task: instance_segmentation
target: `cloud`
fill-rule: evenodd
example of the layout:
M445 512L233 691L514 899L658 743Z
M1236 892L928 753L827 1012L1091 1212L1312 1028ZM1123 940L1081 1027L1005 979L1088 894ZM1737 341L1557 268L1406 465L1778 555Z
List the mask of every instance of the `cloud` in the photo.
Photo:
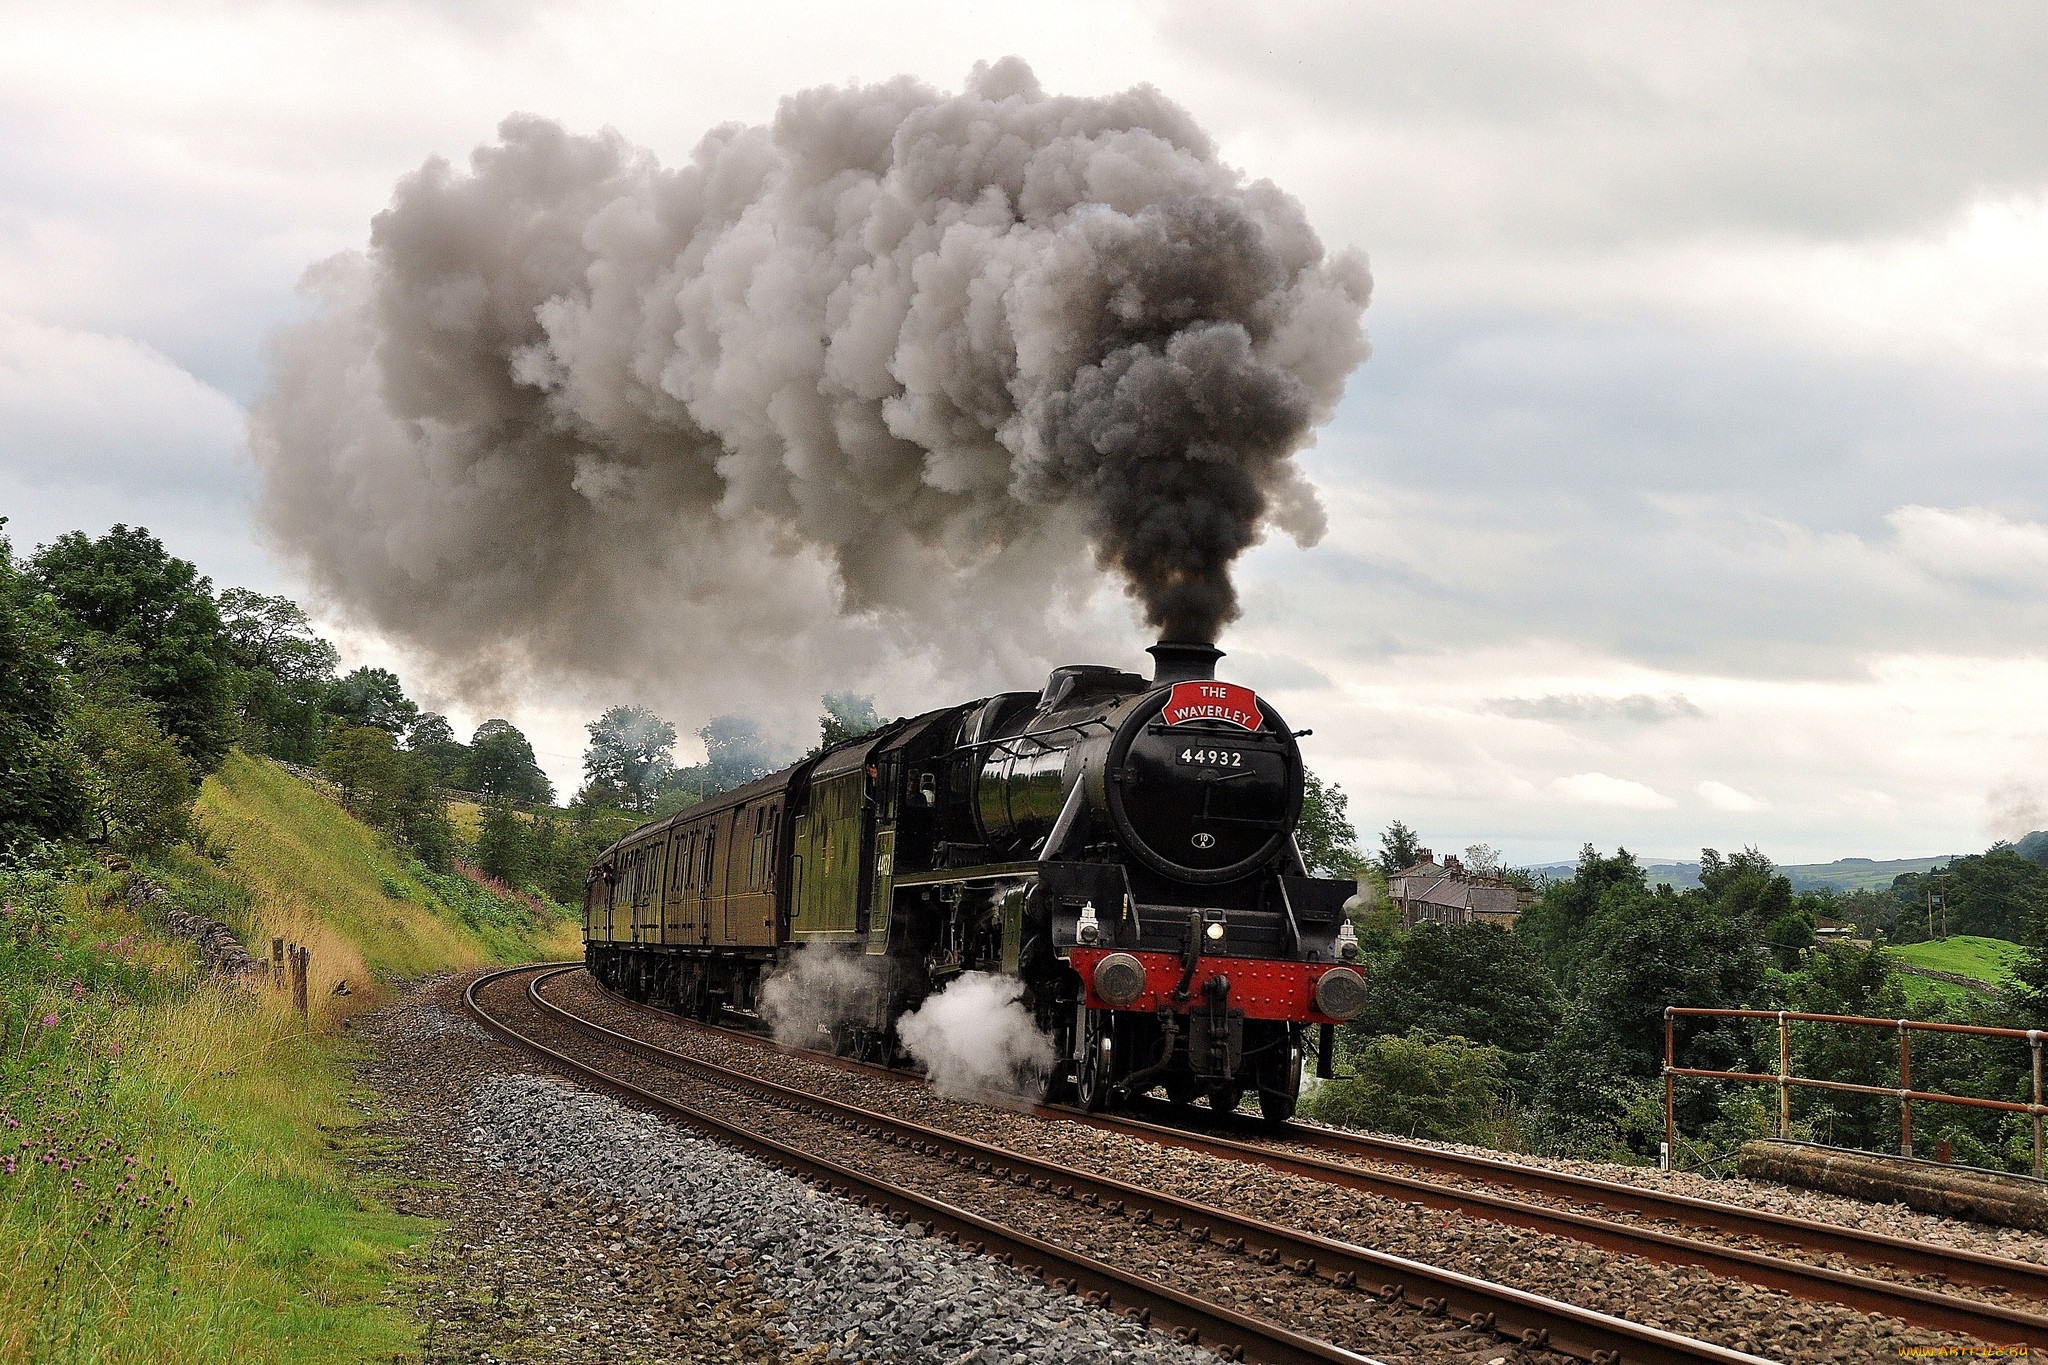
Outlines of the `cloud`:
M1677 802L1643 783L1612 777L1600 772L1589 772L1553 779L1548 785L1548 791L1557 799L1576 804L1630 810L1655 810L1673 808Z
M274 592L286 585L256 542L248 504L255 476L247 458L243 412L234 401L137 339L0 314L0 512L9 518L4 534L23 552L73 529L99 533L117 521L151 528L173 553L192 560L220 585L239 584Z
M1736 788L1714 780L1704 780L1697 784L1695 791L1705 802L1716 809L1736 813L1753 813L1767 810L1771 807L1768 801L1750 795Z
M251 479L244 459L243 412L230 398L195 378L155 349L131 338L0 314L0 467L30 488L84 484L132 489L139 485L191 494L233 495L245 490Z
M1940 216L1982 188L2036 184L2048 167L2048 94L2037 77L2048 48L2048 12L2017 2L1951 10L1932 23L1924 10L1831 3L1789 9L1757 0L1700 7L1599 3L1568 7L1418 7L1393 0L1321 0L1275 7L1206 0L1175 7L1165 37L1216 72L1258 85L1244 97L1245 113L1302 141L1302 124L1348 144L1346 166L1364 203L1403 193L1414 202L1399 217L1407 234L1436 229L1447 248L1536 235L1593 246L1648 234L1755 232L1811 237L1897 230Z
M1939 577L1973 580L2033 589L2036 596L2048 593L2048 525L2032 521L2015 521L1982 506L1947 509L1908 504L1888 513L1886 520L1894 530L1899 551L1918 566Z
M1483 705L1488 712L1513 718L1565 724L1621 721L1642 725L1653 725L1681 719L1705 719L1705 712L1684 695L1675 693L1659 696L1637 693L1618 697L1583 694L1552 694L1531 698L1506 698L1490 700Z

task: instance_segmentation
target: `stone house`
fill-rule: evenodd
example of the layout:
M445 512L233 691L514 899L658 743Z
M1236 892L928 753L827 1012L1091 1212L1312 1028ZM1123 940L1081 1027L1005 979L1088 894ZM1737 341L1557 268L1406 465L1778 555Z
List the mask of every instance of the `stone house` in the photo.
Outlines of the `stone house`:
M1388 878L1389 899L1401 910L1403 927L1411 928L1420 923L1463 924L1473 922L1493 922L1512 929L1520 913L1526 893L1495 875L1468 872L1455 855L1447 855L1439 864L1430 849L1420 849L1417 863Z

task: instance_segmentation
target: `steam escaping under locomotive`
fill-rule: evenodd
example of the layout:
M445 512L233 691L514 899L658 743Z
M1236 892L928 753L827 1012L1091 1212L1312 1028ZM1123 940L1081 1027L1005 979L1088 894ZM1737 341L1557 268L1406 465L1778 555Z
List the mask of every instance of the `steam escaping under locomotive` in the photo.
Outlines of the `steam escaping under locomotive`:
M1039 692L1004 693L899 721L636 831L606 850L591 871L583 904L587 967L611 989L700 1018L756 1009L765 982L803 951L858 954L874 987L839 1003L827 1028L838 1049L875 1060L899 1060L895 1021L965 972L1004 973L1022 982L1021 1002L1051 1042L1054 1063L1028 1080L1040 1095L1101 1109L1162 1089L1172 1101L1232 1110L1253 1090L1268 1120L1292 1116L1313 1023L1319 1074L1328 1075L1333 1028L1365 1005L1356 938L1343 909L1353 883L1309 876L1294 838L1305 787L1296 732L1253 690L1216 679L1212 645L1160 642L1152 679L1104 666L1057 667Z

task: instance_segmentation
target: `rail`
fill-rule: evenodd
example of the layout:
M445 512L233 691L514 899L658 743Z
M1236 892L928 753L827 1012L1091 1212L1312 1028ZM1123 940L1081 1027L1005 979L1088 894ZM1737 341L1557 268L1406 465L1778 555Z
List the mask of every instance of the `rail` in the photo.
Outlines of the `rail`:
M1253 1142L1055 1104L1035 1112L1140 1138L1155 1144L1219 1156L1346 1188L1579 1240L1606 1250L1701 1268L1798 1297L1894 1316L1917 1325L1995 1340L2023 1340L2048 1348L2048 1319L2021 1309L1857 1274L1612 1219L1290 1151L1270 1143L1299 1143L1377 1163L1396 1162L1715 1231L1752 1236L1958 1282L2048 1298L2048 1269L2022 1262L1633 1186L1369 1136L1290 1124L1276 1134L1260 1122ZM613 994L614 1004L673 1025L716 1033L848 1070L906 1080L906 1074L877 1064L777 1043L745 1030L695 1021ZM1222 1116L1224 1128L1238 1132L1234 1116Z
M546 998L540 987L564 969L536 973L526 993L531 1004L556 1021L616 1049L758 1093L767 1099L983 1174L996 1173L1068 1199L1178 1229L1195 1241L1223 1242L1233 1233L1239 1251L1270 1264L1481 1329L1533 1349L1552 1349L1584 1359L1622 1360L1637 1365L1764 1365L1759 1357L1426 1264L1253 1218L838 1101L665 1048L582 1018ZM1103 1294L1202 1329L1202 1340L1227 1342L1264 1360L1358 1360L1357 1354L1184 1295L1160 1283L1107 1266L818 1156L805 1158L809 1166L831 1166L833 1183L877 1191L894 1207L925 1208L936 1227L959 1229L992 1246L1028 1243L1031 1259L1082 1265L1079 1282L1097 1284ZM475 999L476 988L511 972L498 972L473 982L465 1002L486 1026L609 1086L671 1110L689 1109L692 1122L717 1128L744 1147L772 1141L666 1097L655 1096L531 1040L489 1015ZM2025 1339L2034 1334L2006 1330L1997 1335ZM793 1149L772 1143L785 1162Z
M1900 1111L1900 1154L1912 1157L1912 1104L1935 1103L2031 1115L2034 1141L2033 1176L2044 1175L2044 1118L2048 1118L2048 1105L2043 1104L2043 1031L1910 1020L1778 1011L1669 1006L1665 1012L1665 1165L1676 1150L1675 1091L1678 1076L1777 1086L1779 1094L1779 1137L1790 1138L1790 1095L1794 1087L1896 1098ZM1915 1032L1946 1033L2027 1041L2032 1053L2032 1101L2023 1103L1911 1089L1911 1035ZM1795 1021L1895 1029L1900 1040L1899 1084L1891 1088L1791 1075L1790 1025ZM1680 1017L1776 1019L1779 1037L1779 1070L1775 1074L1732 1072L1675 1066L1675 1020Z

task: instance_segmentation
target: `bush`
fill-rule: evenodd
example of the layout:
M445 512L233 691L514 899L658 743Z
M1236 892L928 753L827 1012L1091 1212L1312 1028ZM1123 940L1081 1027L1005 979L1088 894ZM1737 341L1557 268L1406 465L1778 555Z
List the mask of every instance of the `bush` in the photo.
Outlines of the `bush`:
M157 851L186 840L192 831L192 809L198 793L192 766L170 735L158 726L145 705L112 706L91 704L80 707L69 725L77 748L94 768L93 791L104 838L125 852Z
M1351 1077L1319 1084L1303 1099L1304 1116L1328 1123L1443 1141L1477 1142L1486 1140L1504 1116L1508 1061L1501 1049L1474 1044L1460 1037L1442 1037L1417 1029L1402 1037L1383 1035L1346 1049L1342 1059Z

